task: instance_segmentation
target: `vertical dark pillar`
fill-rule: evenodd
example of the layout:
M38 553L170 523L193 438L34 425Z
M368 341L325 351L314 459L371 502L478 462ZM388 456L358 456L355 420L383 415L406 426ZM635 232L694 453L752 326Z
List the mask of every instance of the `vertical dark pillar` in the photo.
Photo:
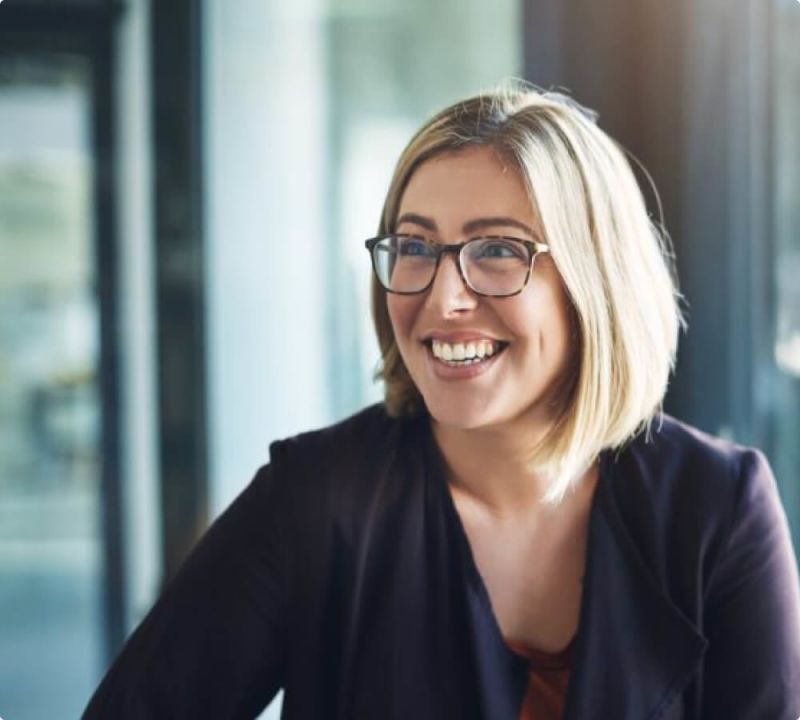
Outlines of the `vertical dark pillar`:
M171 578L207 523L208 512L206 374L202 198L202 108L201 1L195 0L151 2L154 154L154 195L156 260L160 442L164 579Z
M116 171L114 144L115 110L113 91L116 67L112 36L117 12L98 15L91 31L94 77L93 137L96 160L95 197L97 288L100 312L100 394L102 405L102 452L101 487L103 492L105 599L105 657L111 659L125 640L126 577L123 539L124 519L121 476L121 407L119 373L121 366L117 300L119 271L115 225Z

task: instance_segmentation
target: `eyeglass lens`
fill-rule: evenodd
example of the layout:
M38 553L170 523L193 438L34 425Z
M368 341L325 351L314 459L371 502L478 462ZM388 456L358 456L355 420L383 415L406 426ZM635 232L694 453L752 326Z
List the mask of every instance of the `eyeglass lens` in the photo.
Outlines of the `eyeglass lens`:
M516 293L524 286L530 266L530 258L527 248L521 241L502 237L490 237L470 239L461 250L460 262L466 281L476 292L488 295L507 295ZM374 267L379 280L384 287L394 292L409 293L423 291L432 281L437 267L437 251L435 246L419 238L404 236L394 236L381 239L373 248Z

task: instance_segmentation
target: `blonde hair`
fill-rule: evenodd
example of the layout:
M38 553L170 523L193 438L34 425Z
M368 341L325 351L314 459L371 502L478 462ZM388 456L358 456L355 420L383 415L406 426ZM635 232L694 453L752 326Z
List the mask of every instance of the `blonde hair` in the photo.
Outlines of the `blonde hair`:
M450 106L436 115L415 134L399 159L385 201L379 234L393 232L404 189L416 168L430 158L476 146L490 147L518 170L541 221L551 253L572 304L577 332L575 375L559 418L547 435L531 451L531 462L552 477L546 501L557 504L603 448L618 448L646 427L660 409L675 358L678 332L682 322L668 239L647 214L645 203L625 154L595 123L597 117L563 94L540 91L518 81ZM373 316L383 362L376 376L385 382L385 401L389 414L398 415L419 412L425 406L400 356L387 309L386 294L373 277Z

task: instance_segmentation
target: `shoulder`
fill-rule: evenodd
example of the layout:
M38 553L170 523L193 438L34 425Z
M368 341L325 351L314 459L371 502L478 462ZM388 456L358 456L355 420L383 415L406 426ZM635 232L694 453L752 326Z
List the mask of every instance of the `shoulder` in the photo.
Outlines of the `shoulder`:
M370 448L383 447L395 440L399 432L406 421L389 416L384 405L379 403L363 409L345 419L328 426L303 433L273 442L270 446L270 460L273 465L289 463L299 466L310 464L318 466L321 461L328 460L334 455L339 462L362 457Z
M615 479L615 491L624 492L628 487L636 486L657 500L668 503L679 498L717 505L721 502L735 502L738 495L745 491L744 485L770 475L766 459L759 450L713 436L667 415L660 415L653 422L648 432L642 432L612 458L611 463L616 466Z
M295 564L304 577L325 577L332 562L332 553L345 552L335 561L347 565L352 559L351 551L362 546L371 530L385 517L408 517L408 513L390 514L392 508L418 508L425 482L421 454L416 451L427 425L423 417L397 418L388 415L383 405L373 405L338 423L271 443L268 471L274 489L273 506Z
M321 493L327 495L336 506L370 495L379 479L387 476L396 468L398 456L403 464L415 453L406 451L415 444L423 427L421 418L398 418L390 416L383 404L376 404L332 425L272 443L270 447L270 467L278 482L288 485L292 494L307 500L310 492L318 502Z
M345 418L327 426L304 432L277 442L298 443L309 443L341 440L354 434L360 436L366 432L377 433L396 425L402 421L389 415L384 403L377 403L364 408Z
M620 451L605 455L604 506L617 530L628 537L647 565L667 582L674 582L678 574L690 573L707 578L743 521L759 524L780 514L780 504L774 479L766 459L759 450L715 437L666 415L655 418L649 433L642 433Z

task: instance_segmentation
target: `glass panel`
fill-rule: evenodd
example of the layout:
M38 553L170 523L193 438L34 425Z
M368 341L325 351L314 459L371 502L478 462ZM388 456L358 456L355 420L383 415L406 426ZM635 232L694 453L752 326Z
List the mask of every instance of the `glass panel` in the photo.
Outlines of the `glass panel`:
M82 58L70 56L0 56L0 639L0 713L15 720L78 716L100 671L100 541L98 523L98 402L97 383L98 333L94 288L89 67Z
M778 369L776 382L775 463L777 477L783 480L782 490L794 532L795 546L800 549L800 281L800 158L800 95L797 91L800 85L800 6L796 0L775 0L775 52L776 92L774 148L775 186L774 203L776 238L775 269L776 291L776 337L775 356Z

